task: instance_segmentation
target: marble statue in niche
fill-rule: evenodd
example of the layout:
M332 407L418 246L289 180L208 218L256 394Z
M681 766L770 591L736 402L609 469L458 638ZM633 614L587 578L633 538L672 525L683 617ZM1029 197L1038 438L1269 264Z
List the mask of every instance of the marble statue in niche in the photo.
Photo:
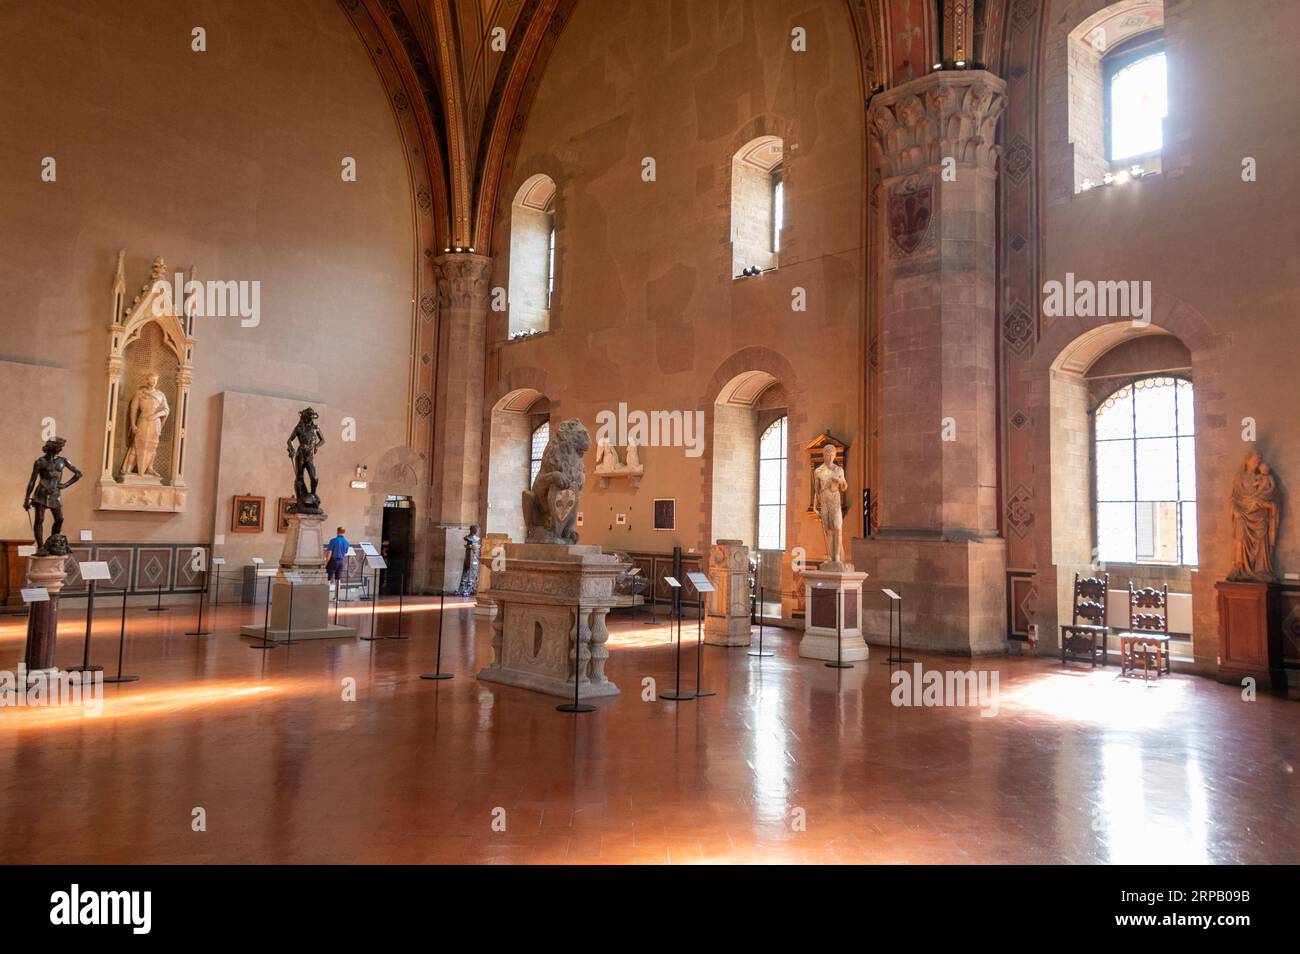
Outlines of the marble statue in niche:
M295 472L295 503L288 508L292 513L313 514L321 513L320 500L317 494L318 478L315 463L316 452L326 442L323 434L315 422L319 416L310 406L300 411L300 419L286 442L288 456L293 460ZM295 451L294 444L295 440L299 443Z
M831 565L822 569L842 568L844 557L842 541L843 494L847 492L848 486L843 469L835 463L837 448L829 443L823 449L823 462L814 472L814 505L826 541L827 559Z
M598 441L595 459L594 471L598 478L599 488L607 489L611 478L627 478L631 487L635 489L639 487L640 480L644 474L644 468L639 459L639 448L635 441L630 438L626 449L626 460L620 460L618 449L611 445L607 438L601 437Z
M155 467L155 458L164 427L170 414L170 408L166 396L158 387L159 375L151 370L146 374L144 382L130 401L127 414L129 448L121 470L125 478L128 474L142 477L161 478Z
M67 540L62 533L63 519L61 492L76 483L82 476L81 471L60 454L67 442L62 438L55 437L43 445L43 456L35 461L24 497L24 509L28 511L35 509L33 528L34 541L37 546L37 555L44 556L66 555L70 552ZM42 540L44 516L48 509L53 518L50 536ZM72 474L71 479L62 482L62 474L66 470Z
M553 429L541 461L538 474L531 488L523 491L522 503L527 543L577 544L579 538L575 528L579 495L586 479L582 457L590 448L590 435L577 418L562 422Z
M1233 482L1231 498L1231 517L1233 536L1232 566L1227 578L1236 582L1270 582L1276 579L1273 561L1281 509L1276 477L1258 452L1251 452L1246 456L1242 469Z
M160 257L154 258L149 277L132 299L126 288L124 251L120 251L112 292L112 323L108 326L109 346L105 385L106 407L99 481L96 485L98 510L184 512L189 489L184 478L188 455L187 419L194 364L194 319L198 303L194 268L190 269L183 300L177 300L175 289L181 284L169 282L166 262Z

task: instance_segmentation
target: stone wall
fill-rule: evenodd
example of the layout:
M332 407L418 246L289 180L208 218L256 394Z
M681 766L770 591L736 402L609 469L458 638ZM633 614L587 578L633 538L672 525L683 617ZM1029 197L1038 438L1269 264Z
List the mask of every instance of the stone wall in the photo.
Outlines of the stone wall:
M0 284L5 362L37 372L16 377L2 371L6 412L0 420L0 441L11 449L0 470L0 537L26 536L27 520L17 505L41 442L42 417L51 416L86 478L66 496L68 529L93 528L97 540L190 542L228 531L231 492L266 495L269 523L261 556L276 557L275 498L292 494L292 471L283 446L302 406L316 405L328 441L319 458L325 509L351 527L371 521L369 494L346 488L357 463L377 471L382 454L407 440L413 306L413 203L406 163L391 109L364 47L338 4L316 0L213 5L199 19L188 5L144 0L126 6L81 0L52 0L42 4L6 4L0 43L0 179L4 181ZM112 282L117 249L125 248L128 297L148 278L151 259L164 255L169 271L195 265L199 279L260 281L262 315L256 328L230 318L199 318L188 426L188 509L179 515L94 511L105 411ZM224 394L241 394L238 436L222 424ZM207 29L208 52L192 52L189 34L198 21ZM340 163L349 156L357 160L357 182L343 182ZM57 181L40 180L43 156L56 159ZM358 441L342 440L342 417L354 418ZM254 469L245 480L225 480L240 460Z

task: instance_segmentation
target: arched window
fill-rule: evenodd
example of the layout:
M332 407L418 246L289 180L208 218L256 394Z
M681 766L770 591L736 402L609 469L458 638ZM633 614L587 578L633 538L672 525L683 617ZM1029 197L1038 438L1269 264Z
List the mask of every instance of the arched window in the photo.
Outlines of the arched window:
M777 268L780 246L780 231L783 226L784 204L783 141L774 136L762 136L752 140L735 153L732 159L731 210L732 273L734 278Z
M530 445L530 457L528 487L531 487L539 472L543 455L549 440L549 422L544 422L532 431Z
M1099 560L1113 562L1197 565L1195 458L1192 384L1187 380L1165 376L1141 378L1116 390L1094 411L1096 537Z
M538 174L527 179L517 193L512 206L511 220L508 299L509 303L509 333L511 338L530 335L548 330L555 289L556 185L549 176Z
M1113 163L1131 162L1158 154L1162 148L1163 122L1167 114L1167 82L1164 43L1157 34L1153 40L1144 35L1105 55L1103 61L1107 99L1107 130L1108 158Z
M763 431L759 441L758 508L758 549L763 550L785 550L787 447L786 437L787 417L782 415Z
M1076 193L1111 184L1123 186L1137 176L1160 172L1168 94L1164 37L1164 0L1116 0L1077 24L1068 34L1064 64L1067 82L1068 136Z

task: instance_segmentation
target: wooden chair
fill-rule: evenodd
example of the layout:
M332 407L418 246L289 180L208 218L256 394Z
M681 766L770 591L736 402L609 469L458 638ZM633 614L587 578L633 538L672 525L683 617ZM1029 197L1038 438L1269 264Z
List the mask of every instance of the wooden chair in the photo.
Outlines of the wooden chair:
M1158 589L1152 587L1136 588L1131 580L1129 584L1130 614L1129 628L1119 634L1122 674L1126 675L1141 663L1144 679L1148 678L1153 667L1158 677L1170 672L1170 638L1168 630L1168 584Z
M1100 578L1082 578L1076 573L1074 578L1072 624L1061 624L1061 656L1063 666L1068 660L1087 661L1095 668L1098 660L1105 666L1109 628L1106 623L1106 616L1109 581L1109 573Z

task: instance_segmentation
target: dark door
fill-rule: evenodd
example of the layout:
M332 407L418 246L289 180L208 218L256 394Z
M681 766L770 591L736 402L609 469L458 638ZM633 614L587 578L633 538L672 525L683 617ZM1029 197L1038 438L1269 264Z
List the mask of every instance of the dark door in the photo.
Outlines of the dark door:
M411 566L412 509L408 506L385 506L383 513L381 551L388 568L383 574L382 591L384 595L396 595L401 590L404 580L409 579Z

